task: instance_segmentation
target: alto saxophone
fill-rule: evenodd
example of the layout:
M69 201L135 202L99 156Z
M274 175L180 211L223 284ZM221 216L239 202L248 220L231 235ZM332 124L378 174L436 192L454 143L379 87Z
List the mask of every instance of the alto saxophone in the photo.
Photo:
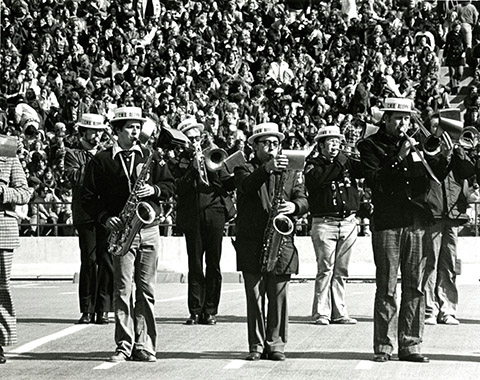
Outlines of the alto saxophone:
M121 257L125 255L129 250L135 236L143 226L151 223L155 220L156 212L152 205L145 201L141 201L137 195L137 191L146 184L146 180L153 162L153 149L148 145L149 155L146 162L145 162L129 196L126 203L119 216L122 222L123 228L117 231L112 231L108 238L108 252L115 256Z
M276 263L282 252L282 241L284 236L289 235L293 232L294 225L291 219L286 215L279 212L279 207L284 201L284 188L288 174L288 170L283 170L281 174L280 179L276 181L274 195L263 239L262 251L260 257L260 264L261 272L270 272L274 270Z

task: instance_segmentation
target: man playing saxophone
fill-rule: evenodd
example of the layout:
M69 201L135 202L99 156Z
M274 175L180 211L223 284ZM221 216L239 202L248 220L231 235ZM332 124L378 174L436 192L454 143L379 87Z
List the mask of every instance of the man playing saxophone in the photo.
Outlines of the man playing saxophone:
M143 132L146 119L142 117L142 110L138 107L118 107L110 123L117 138L113 146L97 154L90 162L85 175L85 193L82 199L84 204L96 218L98 222L103 224L111 234L132 227L118 216L125 214L132 196L132 190L136 188L135 198L148 201L155 207L158 201L168 199L174 192L174 180L166 164L156 156L149 160L150 150L137 143ZM114 275L114 298L116 351L109 361L118 362L131 360L152 362L156 360L156 328L154 315L156 264L159 245L159 234L158 219L154 217L153 222L145 225L136 233L130 246L123 256L113 256ZM142 170L146 162L150 162L148 169Z
M286 170L288 165L288 158L280 153L280 144L284 137L275 123L263 123L253 127L253 133L247 141L253 146L255 154L253 159L245 165L235 168L235 181L237 189L237 211L235 248L237 253L237 269L243 273L247 305L247 318L249 353L245 360L255 361L264 358L280 361L285 360L284 350L288 333L288 309L287 301L288 287L291 275L298 273L298 254L293 242L293 231L286 235L279 236L273 229L273 216L284 213L289 217L305 214L309 210L301 173L297 171ZM266 241L278 247L278 252L272 252L265 246ZM272 265L263 267L262 263L273 260ZM268 308L265 310L265 295L268 300ZM276 239L281 239L280 244L275 244ZM272 205L278 208L272 210Z

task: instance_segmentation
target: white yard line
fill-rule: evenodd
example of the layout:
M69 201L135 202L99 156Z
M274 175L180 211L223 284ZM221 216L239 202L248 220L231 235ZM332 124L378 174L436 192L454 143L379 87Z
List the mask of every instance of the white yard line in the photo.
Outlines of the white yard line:
M154 301L157 303L169 302L183 300L187 298L187 295L183 295L185 296L172 297L172 298L161 299ZM222 291L222 294L233 293L240 292L244 292L244 289L242 288L243 289L227 290Z
M25 344L15 349L9 351L8 354L12 355L13 354L17 355L29 352L45 344L50 342L64 337L73 334L90 326L91 325L76 325L72 326L60 331L33 341Z
M117 363L111 362L105 362L98 366L93 368L93 369L106 370L107 370L121 363L122 362L115 362Z
M231 362L224 367L222 368L225 369L238 369L242 367L246 362L245 360L232 360Z
M357 370L369 370L373 368L374 362L372 361L363 360L359 362L355 368Z

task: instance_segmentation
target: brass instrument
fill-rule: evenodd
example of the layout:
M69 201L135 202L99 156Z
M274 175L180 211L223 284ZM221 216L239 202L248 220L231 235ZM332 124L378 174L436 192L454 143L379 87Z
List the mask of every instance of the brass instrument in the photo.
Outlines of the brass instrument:
M140 172L129 196L119 216L123 224L123 228L117 231L112 231L108 238L108 252L115 256L120 257L125 255L128 251L136 235L143 226L150 224L155 220L156 212L153 206L148 201L140 201L137 195L138 190L143 187L149 174L153 161L153 149L150 145L146 145L149 151L149 155ZM145 122L137 143L147 143L153 132L152 126L147 122ZM155 123L152 121L154 128Z
M216 171L221 169L224 163L227 158L228 154L224 149L220 148L215 144L214 145L213 139L211 135L207 133L206 138L208 145L202 152L205 158L205 164L208 170L212 171Z
M462 147L467 150L471 150L476 148L480 142L480 132L476 127L470 126L464 128L459 138L458 143Z
M283 170L275 185L274 195L263 239L262 251L260 257L260 268L262 272L270 272L274 270L276 263L282 252L283 247L282 242L284 237L292 234L294 230L294 223L287 215L279 212L279 207L284 201L284 188L290 170L302 170L305 163L305 159L308 152L290 150L281 152L289 158L289 164L287 169Z
M461 145L460 139L462 135L463 125L461 118L460 109L445 109L439 111L437 115L430 118L432 119L438 119L438 123L436 125L436 130L434 134L429 132L418 119L416 120L422 128L422 132L426 138L423 144L425 154L433 156L441 152L442 141L441 136L444 132L448 134L453 142L457 142Z
M222 168L228 155L226 151L220 148L214 143L211 134L205 133L203 141L193 143L194 153L193 157L196 167L199 172L199 177L201 182L208 186L209 184L208 175L207 171L216 171ZM206 142L207 146L204 149L202 142Z

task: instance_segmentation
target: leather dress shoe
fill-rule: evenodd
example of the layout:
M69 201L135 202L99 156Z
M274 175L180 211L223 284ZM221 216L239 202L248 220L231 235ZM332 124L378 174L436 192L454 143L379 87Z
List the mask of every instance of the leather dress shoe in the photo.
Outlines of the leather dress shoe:
M124 362L128 360L128 358L127 354L122 351L116 351L109 359L109 360L107 361L116 363L123 362Z
M187 320L186 323L188 325L195 325L199 323L199 315L197 314L191 314Z
M409 355L400 357L399 358L400 361L406 361L420 363L429 363L429 358L422 355L418 353L414 353Z
M142 350L136 350L133 352L132 359L134 361L150 362L154 362L157 360L155 355L152 354L145 350L141 349Z
M282 352L276 351L270 352L268 356L270 360L277 361L285 361L286 357L284 353Z
M91 313L84 312L80 318L77 322L77 324L88 324L93 322L94 320L94 315L95 314Z
M245 360L250 361L257 361L261 359L262 355L261 353L257 352L250 352L247 356Z
M202 318L200 321L201 324L210 325L214 325L216 324L216 320L215 316L210 314L204 313Z
M109 321L108 312L102 312L96 314L96 318L95 323L97 324L101 324L101 325L105 324L109 324Z
M0 346L0 364L5 364L7 360L6 359L5 355L4 354L3 347Z
M380 354L376 354L373 359L373 361L378 362L386 362L390 360L391 359L391 355L386 353L382 353Z

